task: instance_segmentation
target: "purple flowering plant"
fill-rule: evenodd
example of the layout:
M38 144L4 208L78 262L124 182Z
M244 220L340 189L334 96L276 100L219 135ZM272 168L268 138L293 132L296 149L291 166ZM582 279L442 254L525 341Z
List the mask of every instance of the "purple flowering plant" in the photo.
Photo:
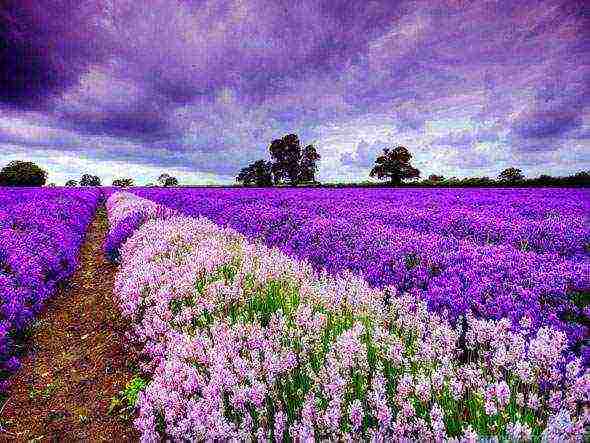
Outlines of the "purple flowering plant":
M27 189L0 188L0 392L4 391L7 386L9 376L19 368L20 342L49 297L53 295L57 285L72 274L77 267L79 250L89 223L95 211L99 196L99 191L43 188Z
M527 318L515 329L510 319L486 319L467 312L464 326L429 310L427 302L393 285L376 287L348 270L334 275L247 237L230 228L219 226L204 218L173 216L146 221L120 248L121 264L114 287L123 313L135 324L129 338L141 346L148 383L138 396L136 425L143 441L220 439L297 440L401 440L408 439L470 441L485 437L524 441L532 439L582 441L589 418L590 373L580 358L570 356L567 333L548 324L534 329L533 319ZM136 197L134 204L150 206L151 202ZM116 203L110 209L116 214Z

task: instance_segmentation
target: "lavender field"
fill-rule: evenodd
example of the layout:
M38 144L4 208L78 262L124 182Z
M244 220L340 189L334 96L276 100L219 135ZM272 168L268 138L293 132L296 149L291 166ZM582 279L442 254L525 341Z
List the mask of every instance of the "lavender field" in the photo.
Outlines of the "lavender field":
M369 439L373 440L410 439L471 441L492 436L510 440L581 441L587 424L590 381L588 340L590 277L590 194L586 189L354 190L282 189L143 189L130 193L108 192L107 208L112 228L104 245L110 258L120 264L114 291L125 317L134 324L131 340L142 349L147 385L138 395L136 425L144 441L200 439Z
M126 323L126 337L116 344L135 362L134 376L121 375L125 388L110 400L109 413L118 411L117 426L131 427L142 442L219 440L296 441L322 440L373 441L477 441L485 437L513 441L581 441L588 436L590 389L590 192L586 189L389 189L133 188L125 192L113 188L4 190L0 191L0 374L4 398L17 397L11 383L21 384L19 373L36 363L26 355L37 320L58 290L67 301L69 289L61 284L81 277L73 277L92 220L107 224L101 245L114 273L112 286L99 286ZM87 254L82 275L91 275ZM96 405L97 423L106 412ZM82 318L87 307L75 306Z
M524 317L534 330L548 324L567 332L570 344L579 350L588 331L581 324L589 311L581 306L582 299L590 290L590 192L584 189L484 190L284 190L210 190L178 191L144 189L135 193L191 216L202 216L234 229L253 240L262 240L268 247L277 247L286 254L308 261L316 270L336 274L348 271L361 276L373 287L388 288L395 294L409 293L427 302L430 309L455 320L468 312L478 317L489 319L509 318L516 329ZM589 348L583 347L583 352L590 360Z
M590 443L590 0L0 0L0 442L197 442Z
M6 389L8 376L19 368L19 340L56 289L57 285L72 275L77 266L79 249L84 237L85 232L98 204L100 190L31 189L19 190L0 188L0 394Z

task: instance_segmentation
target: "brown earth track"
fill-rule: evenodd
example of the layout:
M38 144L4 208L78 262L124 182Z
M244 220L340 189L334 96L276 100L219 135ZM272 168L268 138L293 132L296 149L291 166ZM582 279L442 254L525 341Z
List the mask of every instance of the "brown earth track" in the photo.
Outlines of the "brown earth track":
M130 442L139 441L131 423L107 414L111 398L117 394L134 375L135 361L132 350L127 348L124 335L128 326L122 318L112 293L116 267L106 260L102 247L109 228L104 207L100 207L89 228L81 252L79 267L66 286L60 289L38 318L32 337L27 343L26 355L22 360L22 367L13 377L7 401L0 412L0 417L7 432L0 433L0 441L33 441L37 442L68 441L89 441Z

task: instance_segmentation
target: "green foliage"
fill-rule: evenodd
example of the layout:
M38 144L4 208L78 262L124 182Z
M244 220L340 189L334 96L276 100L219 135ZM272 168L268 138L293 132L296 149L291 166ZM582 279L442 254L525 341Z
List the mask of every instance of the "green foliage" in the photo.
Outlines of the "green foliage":
M498 176L499 180L514 183L524 180L524 175L523 175L521 170L513 167L511 167L502 171Z
M381 180L388 179L390 184L395 185L400 184L403 180L416 178L420 177L420 171L411 165L412 155L406 147L400 146L393 149L385 148L382 154L377 157L373 168L370 173L370 177L376 177Z
M147 387L148 383L147 381L138 376L134 376L127 384L125 388L112 398L108 411L108 415L117 415L124 420L128 420L132 418L138 398L139 393Z
M164 173L159 176L158 181L159 185L162 186L167 187L178 186L179 184L178 179L166 173Z
M365 411L369 410L369 394L375 373L381 370L384 376L386 392L390 403L394 403L397 386L403 374L422 375L428 379L439 367L415 360L410 367L397 366L391 361L387 350L375 340L376 325L370 316L355 312L344 303L337 311L318 304L308 305L313 315L323 316L324 320L317 334L317 343L305 351L298 336L297 316L303 302L298 287L287 281L271 280L258 287L253 275L247 275L242 282L244 293L239 299L228 302L220 300L213 312L209 312L193 326L207 329L217 320L227 320L230 325L238 323L257 323L263 327L267 327L273 315L281 315L285 320L284 339L298 357L296 367L276 378L273 394L279 397L272 400L268 397L263 411L250 408L249 412L254 424L258 423L261 414L272 421L277 398L286 414L288 425L296 421L307 395L315 385L313 378L318 375L335 343L341 335L362 324L360 341L366 347L368 368L354 367L348 375L344 398L347 405L358 399ZM499 435L501 440L506 437L506 427L508 423L518 421L530 425L535 439L540 436L541 429L533 411L526 407L517 406L515 395L519 388L517 380L507 379L511 392L510 404L504 412L490 416L485 413L484 397L478 393L468 393L461 399L454 398L448 387L444 389L431 400L437 402L443 410L444 420L449 437L460 437L467 424L471 425L479 435ZM196 283L195 298L203 294L208 284L221 281L228 285L233 282L240 264L232 263L222 266ZM410 358L417 353L419 335L407 330L399 331L396 325L396 312L392 308L388 334L402 343L404 356ZM415 396L411 401L417 415L429 421L430 406ZM313 390L320 409L324 408L329 400L326 392ZM225 413L228 418L239 418L239 413L232 410L229 400L225 399ZM194 298L175 301L179 305L173 308L173 314L179 313L181 306L194 304ZM406 257L406 266L411 268L420 264L417 255L411 254ZM364 418L363 429L376 425L376 418L368 413ZM340 424L341 431L352 430L350 420L344 415ZM584 306L588 304L588 294L580 294L576 299L577 305ZM359 437L368 437L363 432Z
M42 399L46 400L52 396L61 386L61 381L57 380L48 384L43 388L39 389L32 387L29 392L29 399L31 400Z
M121 179L116 179L112 181L112 186L119 187L130 187L134 186L134 180L130 178L119 178Z
M281 138L272 141L269 148L271 161L258 160L241 170L236 178L237 182L245 185L270 186L290 185L295 186L303 183L310 184L316 184L315 177L317 170L317 162L322 158L315 147L311 144L302 149L298 136L294 134L288 134Z
M29 187L35 187L45 185L48 173L33 162L17 161L12 161L0 171L0 186Z
M97 176L92 175L88 174L84 174L81 178L79 184L81 186L101 186L101 179Z
M263 160L259 160L242 169L236 178L236 181L246 185L254 184L261 187L270 186L272 185L272 180L271 163Z

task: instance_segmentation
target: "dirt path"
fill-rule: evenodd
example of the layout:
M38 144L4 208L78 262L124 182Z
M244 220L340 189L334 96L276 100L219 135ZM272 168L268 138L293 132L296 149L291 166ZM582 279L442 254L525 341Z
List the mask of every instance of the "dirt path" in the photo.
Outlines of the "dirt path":
M122 442L139 440L130 423L107 413L111 400L135 374L131 350L125 349L124 333L127 326L122 320L112 296L112 290L116 268L106 260L101 248L109 226L102 206L91 224L81 251L80 265L67 287L60 289L39 317L20 370L13 378L7 401L0 415L7 432L0 433L0 441L111 441Z

